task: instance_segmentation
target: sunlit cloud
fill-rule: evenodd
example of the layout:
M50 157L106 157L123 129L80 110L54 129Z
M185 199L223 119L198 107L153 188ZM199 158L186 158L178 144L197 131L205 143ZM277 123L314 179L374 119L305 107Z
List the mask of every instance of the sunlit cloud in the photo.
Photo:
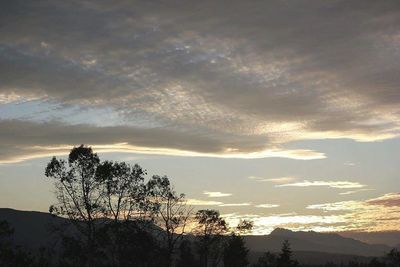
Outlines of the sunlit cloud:
M270 208L275 208L280 206L277 204L270 204L266 203L268 204L261 204L255 205L255 207L260 208L265 208L269 209Z
M366 188L362 188L364 189L354 190L342 192L339 193L339 195L348 195L355 194L360 192L371 191L375 190L376 189Z
M400 193L389 193L380 197L368 200L366 203L369 205L381 206L390 207L400 207Z
M249 206L252 204L250 203L244 202L246 203L225 203L217 201L204 200L188 198L186 203L189 205L194 206L210 206L229 207L242 207Z
M228 203L219 205L221 207L238 207L249 206L252 204L250 203Z
M308 210L323 211L323 215L290 213L284 214L272 214L267 216L255 214L247 214L231 213L222 215L230 225L236 225L240 220L245 219L251 220L255 223L252 234L261 235L267 234L276 228L284 228L296 231L320 231L324 232L347 231L394 231L398 230L398 219L400 216L400 205L397 204L400 200L400 193L390 193L380 197L363 201L345 201L311 205L307 206Z
M309 205L306 209L321 210L325 212L325 213L334 212L344 220L344 223L336 226L335 231L398 231L398 220L400 217L400 193L389 193L379 197L362 201L345 201L329 203Z
M274 157L302 160L325 159L325 153L306 149L286 149L286 145L293 141L347 138L358 141L371 142L398 137L400 133L400 117L398 85L400 81L396 72L399 68L400 54L397 49L399 34L390 30L399 24L392 12L398 8L395 0L377 9L374 1L367 1L361 12L357 3L346 4L345 9L342 2L333 3L332 8L343 10L340 21L331 16L331 8L322 8L318 2L299 1L296 5L268 1L245 5L241 0L230 3L237 12L226 14L226 6L218 1L201 1L196 9L189 2L180 4L178 8L155 7L141 4L139 13L137 3L81 2L70 5L52 1L45 4L27 1L15 3L11 1L4 7L11 12L0 18L2 40L0 44L0 71L3 75L0 87L0 104L10 104L27 99L37 98L59 104L61 108L55 118L51 110L47 111L46 122L59 120L68 105L76 105L88 108L106 108L114 110L128 126L136 125L134 130L154 130L159 132L146 140L147 132L135 136L135 143L129 138L131 129L114 129L108 136L87 142L85 133L69 131L48 143L42 141L39 146L52 146L75 145L83 142L98 145L126 143L132 147L123 149L142 153L252 159ZM22 142L34 137L48 139L46 126L40 135L15 136L20 142L0 148L1 162L14 162L47 155L43 150L28 148L35 144ZM99 126L98 115L88 119L81 119L75 123ZM21 125L17 125L12 132L29 132ZM340 34L341 42L337 42L337 28L346 28ZM165 138L159 131L159 127L168 130ZM313 31L309 31L310 21L316 22ZM306 10L299 16L293 16L299 9ZM21 9L38 11L22 13L16 11ZM72 27L78 18L80 27ZM59 17L56 26L53 17ZM112 8L114 12L103 14ZM276 14L276 10L288 15ZM243 88L249 88L243 96ZM9 143L0 139L0 144ZM269 36L259 33L267 31Z
M359 182L339 181L315 181L303 180L305 181L300 182L277 185L275 186L278 187L328 187L332 188L345 189L362 188L366 186L367 185L360 184Z
M232 196L232 194L230 193L214 192L208 191L204 191L203 194L207 195L209 197L214 198L225 197Z
M320 153L310 151L307 157L301 150L299 155L297 150L279 151L274 150L272 151L266 151L259 153L245 153L241 154L237 153L223 153L219 154L215 153L202 153L184 150L163 148L145 147L130 145L126 143L108 144L100 144L84 143L89 146L90 146L98 152L101 153L110 153L114 152L127 153L135 153L153 155L181 156L186 157L205 157L220 158L243 159L277 158L287 158L301 160L306 160L324 158ZM0 156L0 164L12 163L16 163L27 160L58 155L64 155L68 153L72 147L79 144L72 144L70 145L44 146L29 146L20 150L21 155L4 154L2 160ZM17 149L14 153L19 151Z
M326 211L337 211L358 210L375 208L384 207L399 207L400 212L400 193L389 193L382 196L364 201L346 201L330 203L311 205L307 206L308 209L318 209Z
M327 211L350 211L360 209L362 206L363 208L362 203L355 201L344 201L340 202L331 203L319 204L309 205L308 204L307 209L313 209Z
M222 202L214 201L202 200L196 199L192 199L188 198L186 203L187 205L196 206L218 206L223 204Z
M224 136L216 137L211 137L198 134L186 134L159 127L151 128L144 128L125 126L111 126L99 127L86 124L70 125L58 122L41 123L37 122L16 120L0 120L0 128L4 129L0 138L0 163L13 163L35 158L46 157L50 155L64 155L68 149L83 143L91 146L99 152L118 152L191 157L204 157L250 159L277 157L306 160L324 158L324 154L311 150L293 149L285 150L277 148L267 148L253 153L247 149L245 144L237 143L238 148L233 148ZM169 140L167 145L164 140Z
M278 184L287 183L291 182L297 179L294 177L284 177L270 178L266 178L255 176L249 176L248 178L252 180L254 180L260 182L270 182Z
M284 228L294 230L296 231L301 230L313 230L317 229L324 231L330 231L335 228L335 225L341 224L346 221L340 216L336 215L320 216L314 215L303 215L283 214L279 214L267 216L262 216L254 214L240 214L234 213L232 214L224 214L222 215L230 225L237 225L241 219L245 219L250 220L254 222L254 226L252 230L252 235L264 235L269 233L276 228Z
M14 103L18 104L21 102L26 102L35 100L39 99L41 99L33 94L29 96L29 95L22 96L17 94L13 92L9 92L11 93L0 93L0 104L7 104Z

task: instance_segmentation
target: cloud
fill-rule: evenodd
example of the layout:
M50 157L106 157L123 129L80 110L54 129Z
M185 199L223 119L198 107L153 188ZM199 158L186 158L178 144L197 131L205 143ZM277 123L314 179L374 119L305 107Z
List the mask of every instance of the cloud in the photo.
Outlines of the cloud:
M313 181L305 180L301 182L300 182L285 184L276 185L276 187L318 187L322 186L326 187L343 189L362 188L366 186L357 182L341 181Z
M198 134L182 133L159 127L151 128L144 128L120 126L99 127L87 124L69 125L57 122L38 123L29 121L11 120L0 120L0 128L4 129L0 136L0 163L11 163L39 157L45 157L63 154L67 154L74 145L85 144L90 145L98 152L122 152L182 156L220 157L225 158L249 158L282 157L301 159L320 158L319 153L310 151L307 157L302 151L299 156L296 150L271 150L267 149L256 153L247 151L246 145L234 151L228 149L233 145L224 137L211 137Z
M269 178L265 178L254 176L250 176L247 178L260 182L270 182L278 184L287 183L296 180L296 178L294 177L285 177Z
M227 193L217 192L204 191L203 194L207 195L209 197L216 198L223 197L232 196L232 194L231 193Z
M365 188L363 189L355 190L343 192L339 193L339 195L348 195L357 193L367 191L372 191L375 189Z
M254 222L254 226L252 230L252 235L264 235L269 233L276 228L284 228L298 231L299 230L329 231L334 231L338 225L341 225L345 223L345 221L341 216L335 215L307 215L285 214L276 214L268 216L264 216L253 214L242 214L234 213L232 214L222 214L221 216L231 225L237 225L240 220L246 219L250 220Z
M327 211L350 211L359 209L362 204L362 203L355 201L343 201L341 202L330 203L320 204L309 205L308 204L307 209L311 209Z
M252 204L250 203L228 203L219 205L221 207L238 207L249 206Z
M247 158L284 157L295 159L322 159L325 154L304 149L292 150L284 148L289 142L312 139L347 138L359 141L374 141L398 137L400 132L399 83L400 54L398 50L399 34L393 30L400 22L398 1L386 1L384 5L371 0L360 3L335 2L330 4L305 1L290 3L278 1L254 2L232 1L229 6L217 1L175 2L168 6L138 1L99 2L95 1L45 1L6 1L0 13L0 74L0 102L15 107L16 101L38 99L59 104L62 111L73 104L87 108L114 109L125 125L123 132L144 132L161 128L167 132L165 138L154 139L141 137L135 143L118 132L121 128L103 129L98 119L81 120L78 124L97 132L114 132L118 136L90 144L104 144L125 143L145 149L163 148L158 152L176 154L175 150L215 156ZM3 155L2 162L36 157L47 153L43 150L31 148L27 141L20 139L20 144L9 144L10 157ZM72 140L89 138L82 132L75 134L67 131L49 146L55 147L72 144ZM46 123L60 120L61 115L55 116L50 109ZM21 123L18 128L13 128L17 139L25 128Z
M259 204L254 207L261 208L275 208L280 206L277 204Z
M374 198L363 200L353 200L319 204L308 205L305 209L314 211L311 213L285 213L271 214L267 216L257 214L227 213L220 215L231 225L237 225L239 221L245 219L252 220L254 223L252 234L263 235L270 233L274 228L285 228L297 231L320 231L329 232L352 231L364 232L377 231L398 231L398 218L400 218L400 193L387 193L387 194ZM225 203L214 201L208 201L193 199L189 199L187 204L206 206L229 207L238 207L251 205L251 203ZM255 207L262 208L274 208L280 205L266 203L255 205Z
M218 206L223 204L222 202L214 201L203 200L195 199L187 199L187 205L198 206Z
M389 193L380 197L368 200L366 203L369 205L379 206L390 207L400 207L400 193Z
M400 216L400 206L398 202L400 198L400 193L389 193L377 198L357 201L344 201L331 203L317 204L307 206L307 210L314 210L313 214L299 214L295 213L277 214L272 214L267 216L255 214L247 214L233 213L220 215L231 225L237 225L239 221L245 219L251 220L255 223L251 234L260 235L264 235L269 233L276 228L284 228L296 231L318 231L329 232L352 231L364 232L377 231L398 231L398 219ZM323 214L316 214L314 213L322 210Z
M331 212L339 213L339 215L345 223L336 227L336 231L390 231L398 230L398 219L400 216L400 193L389 193L376 198L359 201L351 200L353 201L345 201L330 203L308 205L307 209L320 210L326 213Z
M187 199L187 205L198 206L210 206L229 207L238 207L249 206L252 204L250 203L225 203L217 201L202 200L198 199L190 199L192 198Z

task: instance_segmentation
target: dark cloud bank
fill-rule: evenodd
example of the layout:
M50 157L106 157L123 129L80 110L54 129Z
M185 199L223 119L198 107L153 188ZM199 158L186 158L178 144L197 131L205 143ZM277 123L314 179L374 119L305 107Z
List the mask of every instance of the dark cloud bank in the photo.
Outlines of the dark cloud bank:
M287 142L306 139L345 138L367 141L398 137L400 127L400 26L400 7L397 1L158 1L2 1L0 11L0 96L25 100L34 99L84 107L105 107L115 109L129 124L104 128L85 120L79 125L65 125L55 119L44 122L30 122L0 118L0 162L45 151L31 146L52 146L84 143L101 144L127 143L136 146L180 150L209 154L245 154L280 148ZM138 118L152 127L129 127Z

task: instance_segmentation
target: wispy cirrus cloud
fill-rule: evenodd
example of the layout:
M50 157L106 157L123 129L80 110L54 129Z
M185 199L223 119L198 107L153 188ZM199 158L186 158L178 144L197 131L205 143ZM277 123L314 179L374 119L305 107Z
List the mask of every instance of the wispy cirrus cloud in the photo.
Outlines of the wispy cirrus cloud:
M398 230L398 218L400 218L400 193L387 193L385 195L370 199L358 201L354 200L320 204L315 204L307 206L307 209L320 210L326 213L334 212L336 214L341 217L344 222L343 224L336 227L336 231L385 231Z
M238 213L222 214L229 224L236 225L241 219L248 219L254 221L254 226L252 234L261 235L267 234L276 228L285 228L297 231L297 230L334 232L347 231L398 231L398 219L400 216L400 193L389 193L382 196L371 199L356 201L344 201L331 203L317 204L307 206L307 210L322 211L322 214L295 213L263 215L253 214L242 214Z
M189 205L196 206L210 206L229 207L241 207L250 206L251 204L250 202L238 203L224 203L219 201L215 201L205 200L195 199L189 198L186 203Z
M379 206L390 207L400 207L400 193L390 193L383 195L383 196L368 200L366 203L369 205Z
M187 198L187 205L198 206L218 206L224 204L221 202L217 201L201 200L197 199L193 199L189 198L188 200Z
M294 183L290 183L277 185L274 187L326 187L342 189L345 189L362 188L367 186L358 182L342 181L313 181L305 180L303 181Z
M214 192L209 191L205 191L202 193L208 196L208 197L215 198L225 197L232 196L232 194L230 193Z
M399 213L400 211L400 193L387 193L385 195L363 201L344 201L331 203L317 204L307 206L307 209L317 209L327 211L337 211L360 210L366 209L383 207L390 208L394 207L398 208Z
M246 146L232 150L232 144L226 141L224 136L216 136L210 137L197 133L190 134L159 127L147 128L127 126L109 126L99 127L88 124L80 124L70 125L59 122L46 122L42 123L30 121L12 120L0 120L0 128L4 129L0 137L0 163L12 163L34 158L66 154L74 146L81 144L91 145L98 152L119 152L197 157L238 158L286 157L296 159L303 159L324 158L323 154L309 150L292 150L268 149L257 152L249 151ZM164 142L168 139L168 145Z
M265 204L261 204L255 205L255 207L260 208L267 208L267 209L271 208L275 208L281 206L277 204L271 204L267 203Z
M266 178L255 176L249 176L248 179L254 180L260 182L270 182L278 184L287 183L296 180L296 178L294 177L289 176L287 177L268 178Z
M246 203L227 203L219 205L221 207L240 207L249 206L252 204L248 202L244 202Z
M309 205L308 204L307 209L319 210L328 211L350 211L358 209L363 205L361 202L355 201L343 201L341 202L327 203L321 204L317 204Z
M264 235L269 233L273 230L277 228L284 228L294 230L303 230L326 231L334 231L338 225L341 225L345 223L345 219L338 215L311 215L289 214L276 214L265 216L254 214L243 214L233 213L231 214L222 214L221 216L231 225L237 225L240 220L246 219L250 220L254 222L254 226L252 230L252 234L257 235Z
M364 188L362 189L354 190L342 192L339 193L339 195L348 195L355 194L360 192L371 191L375 190L376 189L368 188Z

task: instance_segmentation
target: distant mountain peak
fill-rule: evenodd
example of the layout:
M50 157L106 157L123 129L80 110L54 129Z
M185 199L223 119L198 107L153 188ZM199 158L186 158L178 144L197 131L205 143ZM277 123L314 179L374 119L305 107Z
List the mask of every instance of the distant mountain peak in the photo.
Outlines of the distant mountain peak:
M276 228L269 234L273 236L275 235L279 235L279 236L291 234L294 232L288 229L282 228Z
M335 233L323 233L311 231L294 231L282 228L277 228L272 231L270 235L258 236L245 236L247 246L251 251L258 252L263 252L268 251L275 252L280 251L283 240L289 240L293 251L301 251L329 253L365 256L373 256L378 257L383 255L389 251L393 247L382 245L378 245L368 244L351 238L347 238ZM14 235L14 240L15 244L34 249L49 246L53 246L60 238L49 230L52 229L51 225L59 225L63 224L68 220L56 216L52 216L48 213L20 211L11 209L4 209L0 208L0 220L7 220L15 230Z
M318 233L314 231L293 231L288 229L282 228L275 228L270 234L270 235L275 236L289 236L293 235L297 233L297 234L306 233Z

